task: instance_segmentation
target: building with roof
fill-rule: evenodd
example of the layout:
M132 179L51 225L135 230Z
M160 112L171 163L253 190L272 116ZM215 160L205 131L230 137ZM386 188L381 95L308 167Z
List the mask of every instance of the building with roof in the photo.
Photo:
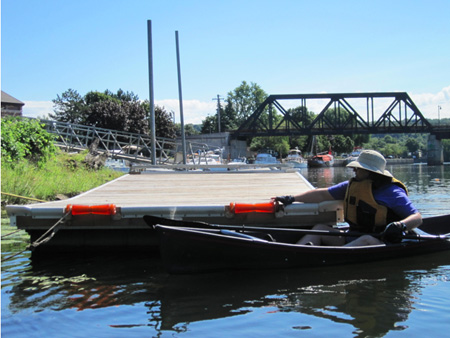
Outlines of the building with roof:
M6 93L3 91L1 91L1 117L12 116L22 116L22 108L25 104L19 100Z

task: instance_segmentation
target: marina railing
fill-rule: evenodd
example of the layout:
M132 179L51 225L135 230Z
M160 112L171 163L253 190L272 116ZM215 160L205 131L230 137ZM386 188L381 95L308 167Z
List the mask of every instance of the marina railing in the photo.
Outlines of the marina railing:
M107 151L112 159L123 159L136 162L151 164L151 159L152 139L150 135L126 132L77 124L41 119L40 122L45 125L46 130L51 133L56 135L55 141L59 147L63 148L67 151L74 150L87 149L94 141L98 139L98 146L97 150L106 152ZM182 148L181 142L168 138L158 137L155 139L157 164L172 164L181 163L183 159ZM188 142L188 149L191 155L200 152L206 152L212 149L207 144L203 143Z

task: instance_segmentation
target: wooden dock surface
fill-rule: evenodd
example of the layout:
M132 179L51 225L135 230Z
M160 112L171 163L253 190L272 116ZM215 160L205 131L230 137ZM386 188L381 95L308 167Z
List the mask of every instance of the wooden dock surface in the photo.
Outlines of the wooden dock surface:
M215 205L226 205L231 202L250 203L268 202L272 196L295 194L312 189L311 185L298 172L266 171L260 172L226 172L222 173L194 172L189 173L182 172L156 173L136 175L125 175L113 181L70 199L33 205L34 208L65 207L68 203L75 204L88 205L115 204L122 207L145 206L192 206Z
M155 172L132 175L128 174L106 184L69 199L38 204L11 206L6 207L10 218L11 224L27 231L31 242L35 242L67 216L67 205L86 205L90 206L112 204L116 206L117 213L104 215L96 214L72 214L62 224L57 234L47 243L39 247L39 252L68 252L98 250L115 250L146 251L159 246L157 236L144 221L143 216L148 215L185 220L203 221L213 224L308 227L318 224L334 224L342 219L340 215L342 208L339 202L307 203L296 203L273 213L234 213L230 207L230 203L265 203L270 201L271 197L282 195L292 195L313 189L310 183L298 172L272 171L268 170L247 172Z

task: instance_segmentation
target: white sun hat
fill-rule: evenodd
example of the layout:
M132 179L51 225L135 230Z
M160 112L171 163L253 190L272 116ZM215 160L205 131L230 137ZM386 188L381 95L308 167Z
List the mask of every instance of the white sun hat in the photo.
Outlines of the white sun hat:
M390 177L394 177L389 171L385 170L386 165L386 161L382 154L374 150L363 150L355 161L350 162L347 166L348 167L365 169L366 170Z

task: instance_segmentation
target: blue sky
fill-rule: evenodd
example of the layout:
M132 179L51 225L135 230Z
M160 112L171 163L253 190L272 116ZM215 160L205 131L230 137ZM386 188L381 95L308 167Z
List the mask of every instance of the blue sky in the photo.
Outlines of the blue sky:
M149 99L147 21L152 20L154 84L154 99L157 104L175 112L179 123L179 113L175 32L179 32L184 115L185 123L198 123L209 114L215 113L217 95L224 97L244 81L257 83L267 94L281 94L403 91L408 93L426 117L437 118L439 105L441 118L450 116L450 0L313 1L307 0L105 0L1 0L1 90L26 103L24 111L27 116L43 116L52 110L52 100L69 88L76 89L82 96L91 90L132 91L142 99Z

